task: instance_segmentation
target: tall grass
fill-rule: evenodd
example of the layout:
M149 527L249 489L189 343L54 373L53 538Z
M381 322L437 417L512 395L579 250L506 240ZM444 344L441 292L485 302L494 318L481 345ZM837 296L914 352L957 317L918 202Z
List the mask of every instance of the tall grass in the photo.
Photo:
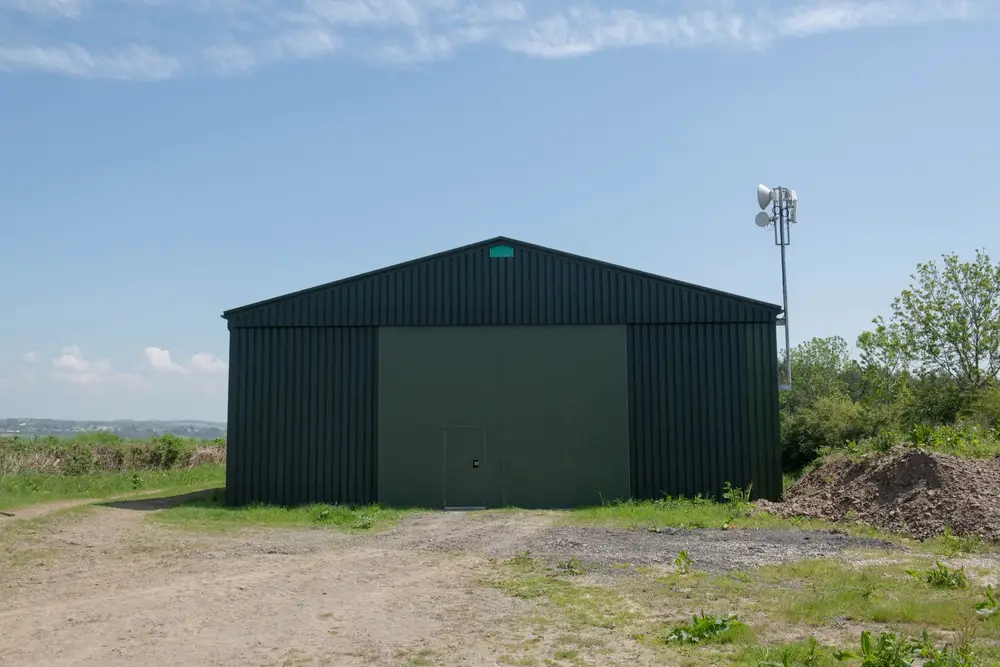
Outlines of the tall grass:
M203 441L166 435L146 441L124 440L113 434L98 433L83 435L73 439L0 437L0 508L11 508L33 503L64 499L98 498L156 489L191 490L225 484L225 441Z
M208 463L221 464L225 462L226 444L224 440L206 441L178 437L168 434L146 441L122 439L115 434L98 433L84 435L71 439L43 438L0 437L0 476L24 474L59 475L83 475L98 472L118 472L138 470L165 469L194 466Z

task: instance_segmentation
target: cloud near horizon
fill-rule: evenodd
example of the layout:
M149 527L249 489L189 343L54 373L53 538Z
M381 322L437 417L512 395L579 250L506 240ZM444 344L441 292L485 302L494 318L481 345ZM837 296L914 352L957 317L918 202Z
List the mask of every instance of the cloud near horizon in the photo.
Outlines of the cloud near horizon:
M513 0L0 0L0 72L45 72L78 77L156 81L194 74L234 75L274 62L339 55L392 64L408 64L444 59L471 45L488 46L530 57L548 59L578 57L612 49L638 48L762 47L777 41L846 30L967 20L983 17L994 4L981 0L686 0L668 4L676 9L651 9L653 3L608 6L554 1L523 3Z
M49 372L53 379L72 385L94 388L109 386L123 386L134 389L150 388L157 379L169 375L183 376L186 381L212 393L220 391L224 388L227 380L228 363L208 352L197 353L182 362L175 361L169 350L151 346L143 349L143 363L133 365L129 370L116 370L108 359L87 357L79 345L64 346L58 354L51 359ZM33 351L22 355L21 359L31 365L38 361L38 353ZM23 379L37 381L37 377L33 371L26 371Z

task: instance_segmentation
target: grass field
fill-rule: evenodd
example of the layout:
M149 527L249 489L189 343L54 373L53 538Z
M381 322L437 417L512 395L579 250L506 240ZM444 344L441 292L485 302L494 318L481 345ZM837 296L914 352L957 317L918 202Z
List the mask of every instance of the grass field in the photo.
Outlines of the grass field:
M117 496L155 491L182 493L221 486L225 484L225 467L221 465L205 465L196 467L164 470L150 470L123 472L102 472L79 475L49 475L30 473L0 476L0 510L51 501L82 499L101 499Z

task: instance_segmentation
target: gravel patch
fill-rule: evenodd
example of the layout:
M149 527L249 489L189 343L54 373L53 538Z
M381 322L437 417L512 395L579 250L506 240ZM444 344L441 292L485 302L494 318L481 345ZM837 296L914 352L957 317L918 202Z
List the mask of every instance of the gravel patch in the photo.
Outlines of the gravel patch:
M620 573L624 564L673 567L673 561L680 550L686 550L696 569L711 572L738 570L769 564L778 564L800 559L834 556L848 550L899 550L898 546L883 540L853 537L842 532L760 529L664 529L657 531L596 527L553 525L554 514L516 512L479 515L441 513L420 515L404 520L398 527L375 538L376 542L391 544L396 548L479 555L501 559L509 558L525 552L554 564L574 557L589 568L613 569Z
M847 550L868 549L896 550L896 545L877 539L851 537L843 533L761 529L705 529L687 530L665 529L661 532L602 528L569 527L561 526L539 532L519 544L517 552L492 550L494 556L507 557L528 551L534 556L553 561L565 560L574 557L587 566L609 567L622 564L664 566L672 567L673 561L679 551L686 550L695 569L712 573L745 569L768 564L777 564L803 559L835 556Z

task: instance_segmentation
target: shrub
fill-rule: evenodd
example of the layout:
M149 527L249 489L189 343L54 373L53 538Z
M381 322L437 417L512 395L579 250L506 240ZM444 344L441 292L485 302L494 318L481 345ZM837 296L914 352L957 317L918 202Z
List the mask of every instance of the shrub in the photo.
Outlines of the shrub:
M60 459L62 462L62 469L65 474L72 475L81 475L86 474L92 471L94 467L94 461L92 449L82 442L73 442L65 451L63 455Z
M149 469L166 469L182 466L225 462L225 440L208 442L165 435L149 441L124 441L113 434L88 434L74 439L0 437L0 475L31 473L46 474L78 475L102 471L116 472Z
M994 429L1000 426L1000 387L993 386L977 392L961 415L962 418L979 426L988 429Z
M843 395L820 397L811 405L792 415L784 415L782 426L782 438L783 460L788 469L797 470L814 460L822 449L842 449L848 442L859 440L870 434L870 421L865 408Z
M937 376L929 375L912 382L909 390L900 402L902 420L908 429L917 424L943 425L955 423L960 415L968 413L975 399L974 395L961 390L949 379Z

